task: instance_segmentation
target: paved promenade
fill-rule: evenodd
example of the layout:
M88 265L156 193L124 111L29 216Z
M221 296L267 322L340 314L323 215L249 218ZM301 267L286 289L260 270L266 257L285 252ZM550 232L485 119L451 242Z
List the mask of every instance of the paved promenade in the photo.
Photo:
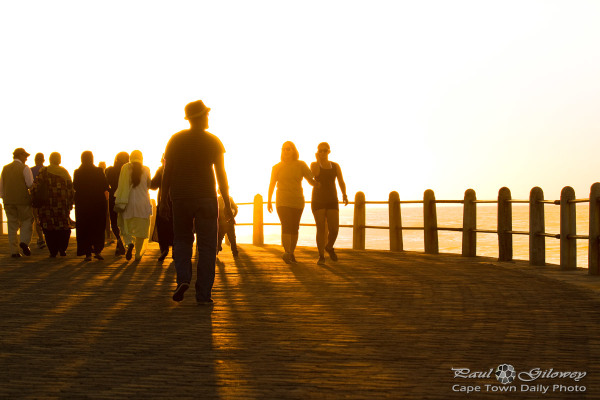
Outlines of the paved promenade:
M170 256L163 264L155 262L159 251L154 243L140 263L113 257L114 245L105 250L106 261L86 262L73 256L75 246L72 241L68 258L49 259L45 250L34 250L33 256L15 260L9 257L6 235L0 236L0 398L48 398L333 399L446 399L450 398L491 399L499 398L600 399L600 279L581 272L559 272L555 267L531 268L522 263L497 263L493 259L411 253L339 250L340 261L318 267L315 248L299 248L297 265L287 265L280 260L281 247L241 245L241 259L233 261L228 246L218 262L213 308L195 305L193 287L180 304L170 300L175 286L175 272ZM482 375L504 363L513 365L518 373L538 368L547 376L557 371L585 371L584 379L548 377L529 382L518 379L505 386L492 377L455 378L452 368L467 368ZM482 391L469 394L453 391L453 385L477 387ZM514 388L519 392L500 392Z

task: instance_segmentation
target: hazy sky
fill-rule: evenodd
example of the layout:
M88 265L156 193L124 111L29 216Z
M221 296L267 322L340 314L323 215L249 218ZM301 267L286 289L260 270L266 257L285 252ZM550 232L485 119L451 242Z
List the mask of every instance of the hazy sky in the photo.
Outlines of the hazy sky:
M226 163L232 194L237 201L251 200L256 192L266 196L271 166L278 162L283 141L294 140L303 160L312 162L319 141L331 143L331 159L341 164L350 197L362 189L370 200L384 200L393 189L404 199L420 199L425 189L432 188L439 199L461 199L467 187L475 189L480 199L494 199L500 187L509 186L515 198L526 198L532 186L542 186L548 198L558 198L562 186L573 185L579 198L588 197L590 184L600 180L597 152L600 147L600 1L186 1L0 1L0 130L2 137L1 164L9 163L15 147L23 147L32 154L61 151L64 165L71 171L79 165L80 152L90 149L110 166L117 151L140 149L153 172L158 166L167 141L173 133L188 126L182 110L187 102L202 99L211 109L209 130L220 137L226 148Z

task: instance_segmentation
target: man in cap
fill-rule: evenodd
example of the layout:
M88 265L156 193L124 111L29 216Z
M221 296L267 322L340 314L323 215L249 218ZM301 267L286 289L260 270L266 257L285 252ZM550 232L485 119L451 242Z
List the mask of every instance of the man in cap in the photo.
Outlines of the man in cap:
M177 287L172 299L178 302L182 300L185 292L189 287L192 276L192 257L194 237L194 228L196 235L197 259L196 301L200 305L212 305L211 291L214 283L218 227L218 204L215 183L215 177L225 202L225 211L228 221L234 223L229 200L227 178L224 166L224 147L219 139L206 131L208 127L208 114L210 110L200 100L188 104L185 108L186 118L190 124L190 128L174 134L168 142L164 157L165 161L161 191L170 194L172 210L167 200L169 196L163 194L159 208L164 216L172 212L174 231L173 255L177 276Z
M31 170L25 163L29 155L23 148L16 148L13 153L13 162L3 167L0 177L0 197L2 197L7 218L7 224L10 249L12 257L21 257L19 250L19 246L25 256L30 256L31 252L29 246L31 240L33 224L33 215L31 203L31 197L28 189L33 185L33 176ZM20 242L17 238L17 233L20 229Z

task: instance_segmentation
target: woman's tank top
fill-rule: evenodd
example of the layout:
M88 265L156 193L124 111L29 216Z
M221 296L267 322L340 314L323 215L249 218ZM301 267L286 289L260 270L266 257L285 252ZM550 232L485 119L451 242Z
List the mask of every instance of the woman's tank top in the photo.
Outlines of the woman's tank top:
M335 182L337 175L337 171L335 163L331 162L331 168L327 169L321 168L319 176L316 177L316 181L320 182L320 187L313 187L312 194L312 202L318 204L325 204L338 203L338 196Z

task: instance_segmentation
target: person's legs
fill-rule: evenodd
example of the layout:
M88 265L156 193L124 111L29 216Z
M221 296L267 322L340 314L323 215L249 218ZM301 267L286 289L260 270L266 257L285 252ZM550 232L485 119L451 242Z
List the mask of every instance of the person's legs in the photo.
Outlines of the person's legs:
M33 223L34 219L32 210L31 206L27 205L21 205L23 206L18 206L18 210L20 227L20 243L23 243L28 246L30 244L33 231Z
M290 251L292 258L295 263L294 252L298 241L299 233L299 226L303 210L304 209L297 209L293 208L292 210L291 217L292 218L290 230L294 232L291 235L291 244Z
M237 247L235 229L235 225L233 224L228 224L227 233L228 238L230 243L231 250L234 257L238 257L238 251Z
M339 209L327 209L327 226L329 231L327 244L325 250L329 253L330 257L333 261L337 261L338 259L333 247L337 238L339 230Z
M44 229L43 232L44 235L46 240L45 241L51 257L55 257L58 253L59 249L58 248L59 234L57 234L61 231L50 230Z
M320 257L324 257L325 240L326 230L326 222L327 224L326 215L326 209L317 209L312 211L315 219L316 227L316 242L319 254Z
M328 237L326 248L333 248L339 232L339 210L333 209L328 209L326 212L327 227L329 232Z
M14 255L16 254L20 254L19 249L19 244L17 236L17 233L19 229L19 222L17 206L13 205L6 205L4 206L7 219L7 230L9 243L10 253Z
M136 253L135 258L136 260L140 260L145 251L145 247L146 239L144 238L135 238L135 245Z
M122 240L121 236L121 232L119 226L118 217L118 213L113 210L115 201L113 197L110 202L109 209L109 217L111 229L116 238L117 242L115 250L115 255L121 255L125 254L125 247Z
M70 229L64 229L66 230L57 231L60 236L59 235L58 246L58 250L62 257L66 255L66 251L68 247L71 231Z
M192 267L191 260L193 249L194 236L193 232L194 220L194 211L190 200L184 199L175 199L172 205L174 234L173 255L177 277L177 281L178 285L184 283L190 284L192 276Z
M195 216L195 221L197 252L197 278L195 287L196 289L196 301L201 302L210 301L212 289L214 283L217 246L218 224L218 203L216 198L204 198L198 200L198 207Z
M44 248L45 242L43 229L42 227L39 218L39 209L33 207L32 211L34 216L34 225L37 236L37 244L40 249Z

